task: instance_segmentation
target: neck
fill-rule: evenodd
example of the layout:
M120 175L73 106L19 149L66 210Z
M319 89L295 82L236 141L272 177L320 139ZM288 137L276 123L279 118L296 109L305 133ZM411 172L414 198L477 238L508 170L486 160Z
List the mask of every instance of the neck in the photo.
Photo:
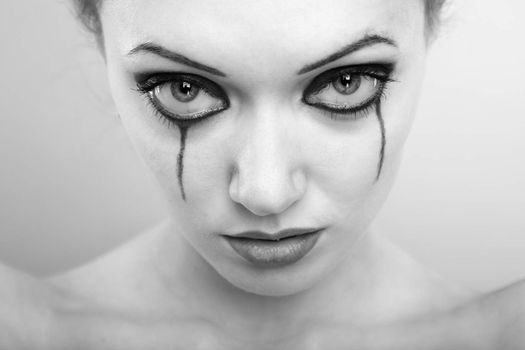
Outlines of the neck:
M370 234L365 235L353 248L353 252L335 268L308 290L292 295L280 297L264 296L248 293L232 285L216 272L170 224L166 224L158 233L155 256L156 266L162 282L162 288L167 291L165 305L178 305L177 310L178 315L182 313L190 319L204 319L229 336L254 341L264 341L289 338L299 334L320 324L352 324L358 327L385 319L385 313L391 318L407 305L401 300L412 295L403 296L408 283L399 283L399 268L402 264L399 253L390 251L391 247Z

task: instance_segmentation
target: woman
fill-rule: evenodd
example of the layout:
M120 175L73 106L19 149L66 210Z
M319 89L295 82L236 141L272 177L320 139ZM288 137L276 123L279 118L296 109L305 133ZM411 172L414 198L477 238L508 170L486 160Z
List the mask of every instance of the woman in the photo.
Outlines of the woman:
M0 348L73 349L428 349L523 349L525 289L521 284L487 296L477 295L440 279L381 238L366 231L392 184L412 119L424 69L426 51L435 33L442 1L332 0L327 2L305 1L192 2L172 1L103 1L98 2L78 1L80 16L95 33L106 61L113 97L130 138L161 184L170 207L170 219L113 252L85 266L41 282L4 268L1 275Z

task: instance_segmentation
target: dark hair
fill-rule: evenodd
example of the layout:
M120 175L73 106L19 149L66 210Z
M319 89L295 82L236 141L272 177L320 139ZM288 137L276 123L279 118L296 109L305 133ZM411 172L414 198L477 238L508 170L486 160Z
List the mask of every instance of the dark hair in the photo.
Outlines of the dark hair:
M71 0L77 17L79 20L88 31L94 34L98 41L99 45L103 46L102 39L102 26L99 15L99 10L102 0ZM427 37L433 37L436 33L440 23L442 8L447 0L424 0Z
M93 34L99 43L100 45L102 42L102 26L99 14L99 11L101 0L71 0L75 14L77 18L84 27L86 29Z
M426 25L427 36L431 37L435 36L437 32L441 22L442 16L442 11L445 4L447 0L424 0L425 9Z

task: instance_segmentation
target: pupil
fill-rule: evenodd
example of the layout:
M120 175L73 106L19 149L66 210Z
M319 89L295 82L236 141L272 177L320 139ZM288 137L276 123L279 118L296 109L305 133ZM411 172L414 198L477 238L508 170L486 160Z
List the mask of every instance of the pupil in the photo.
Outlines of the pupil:
M345 74L340 77L340 81L343 86L348 87L352 84L352 76L349 74Z
M180 92L186 95L190 95L192 88L192 87L191 83L187 82L182 82L179 89L180 89Z

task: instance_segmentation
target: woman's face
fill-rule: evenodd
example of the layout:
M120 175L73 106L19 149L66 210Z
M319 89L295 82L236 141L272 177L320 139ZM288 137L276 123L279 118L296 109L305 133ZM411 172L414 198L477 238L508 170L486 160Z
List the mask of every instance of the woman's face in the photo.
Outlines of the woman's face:
M123 123L132 141L161 184L178 232L221 276L242 289L262 295L288 295L307 289L339 266L362 235L384 200L393 180L414 113L423 73L425 53L423 2L419 0L338 0L177 1L105 0L101 10L108 72L113 95ZM299 237L271 241L277 232L298 228ZM229 238L242 233L249 239ZM264 231L268 237L246 232Z

